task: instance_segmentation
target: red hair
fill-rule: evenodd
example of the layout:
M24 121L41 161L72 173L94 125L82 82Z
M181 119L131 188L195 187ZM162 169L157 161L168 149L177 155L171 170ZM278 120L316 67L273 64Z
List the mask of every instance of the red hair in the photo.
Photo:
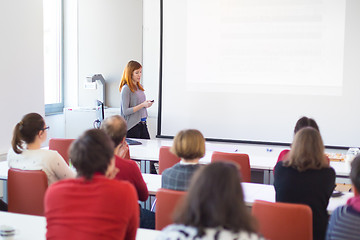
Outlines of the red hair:
M142 68L141 64L136 61L130 60L132 61L129 61L124 70L122 78L120 83L119 90L121 93L122 88L126 83L132 92L135 92L137 85L137 88L143 91L145 91L139 82L135 85L132 79L132 75L135 70Z

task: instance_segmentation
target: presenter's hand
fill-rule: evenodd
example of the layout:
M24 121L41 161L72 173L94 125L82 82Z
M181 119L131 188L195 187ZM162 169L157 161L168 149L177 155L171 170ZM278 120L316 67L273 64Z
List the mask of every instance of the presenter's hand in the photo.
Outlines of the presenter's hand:
M150 100L147 100L142 103L144 108L148 108L152 106L153 104L154 103Z

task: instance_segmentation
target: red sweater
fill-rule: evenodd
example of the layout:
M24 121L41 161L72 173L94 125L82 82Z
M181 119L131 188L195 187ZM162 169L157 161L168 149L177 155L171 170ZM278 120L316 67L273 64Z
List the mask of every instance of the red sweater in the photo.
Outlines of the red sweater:
M144 181L142 175L138 166L135 161L126 159L123 159L115 155L116 163L116 167L120 169L119 173L116 175L115 179L129 181L136 188L139 200L142 201L146 201L149 195L146 183Z
M136 240L136 232L139 225L139 208L135 188L130 184L124 181L119 181L107 179L102 175L95 175L92 180L86 181L82 178L62 180L51 185L48 189L45 195L45 216L47 220L47 239L85 239L89 240L108 239L117 239Z

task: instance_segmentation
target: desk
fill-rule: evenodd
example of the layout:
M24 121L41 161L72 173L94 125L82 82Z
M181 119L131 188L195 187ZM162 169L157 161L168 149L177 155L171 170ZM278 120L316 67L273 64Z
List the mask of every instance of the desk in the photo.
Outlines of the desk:
M207 164L211 162L211 157L213 152L216 151L238 153L245 153L249 155L250 161L250 166L252 170L257 170L261 171L264 175L264 183L268 184L272 183L272 171L275 164L277 160L279 154L285 147L247 144L224 143L216 142L206 142L206 152L204 157L200 159L200 163ZM142 166L142 172L149 173L150 171L150 161L159 162L159 150L161 146L171 146L173 141L169 139L153 139L149 140L139 139L135 139L143 144L141 145L129 145L131 159L145 161L145 166Z
M249 155L250 161L250 166L252 170L259 170L264 172L264 184L273 184L273 169L277 161L279 154L282 150L287 149L287 147L281 146L271 146L250 144L230 143L210 142L206 142L206 154L199 162L206 164L211 162L211 156L214 151L245 153ZM142 167L142 172L149 173L150 171L150 161L159 162L159 150L161 146L171 146L173 140L169 139L158 139L147 140L143 139L135 139L143 144L141 145L129 145L131 159L142 161L145 161L145 166ZM331 161L330 164L335 170L337 177L348 178L350 170L349 166L344 162L335 162ZM329 152L335 152L340 151L331 149Z
M29 240L27 239L46 240L46 219L45 217L30 215L2 212L0 210L0 225L7 225L15 228L16 234L13 240ZM155 230L144 229L138 228L137 233L136 240L145 240L143 239L151 240L155 239L160 232Z
M252 206L255 200L262 200L271 202L275 202L275 190L273 185L260 184L254 183L247 183L243 182L245 183L241 183L243 188L245 204L250 207ZM156 193L161 187L161 175L149 174L142 174L144 180L148 187L149 195L156 195ZM330 215L338 206L345 205L348 199L353 196L353 193L345 192L343 196L339 197L331 197L327 209Z

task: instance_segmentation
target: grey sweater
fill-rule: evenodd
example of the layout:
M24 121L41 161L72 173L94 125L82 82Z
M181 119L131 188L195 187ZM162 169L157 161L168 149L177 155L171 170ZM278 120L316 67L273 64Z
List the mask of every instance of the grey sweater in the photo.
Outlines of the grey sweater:
M148 116L146 108L143 108L136 112L135 113L133 107L134 107L140 104L146 100L145 96L144 91L138 89L134 92L131 92L130 87L129 89L128 85L124 85L120 93L121 95L121 116L126 120L127 124L127 130L131 129L132 128L141 121L141 118L145 118Z

